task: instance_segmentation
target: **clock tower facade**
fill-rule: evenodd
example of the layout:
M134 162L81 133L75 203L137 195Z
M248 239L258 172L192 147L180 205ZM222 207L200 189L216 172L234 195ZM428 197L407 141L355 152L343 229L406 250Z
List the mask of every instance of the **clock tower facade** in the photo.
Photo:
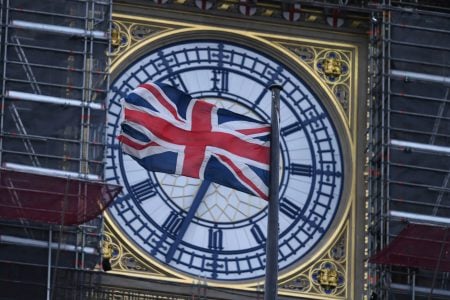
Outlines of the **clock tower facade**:
M124 190L107 213L106 241L113 249L111 273L183 284L201 284L207 287L258 293L263 290L265 266L265 248L267 224L267 203L262 200L215 184L193 179L146 171L121 151L116 137L120 131L121 110L120 99L139 84L149 81L163 82L172 85L196 98L200 98L230 110L262 120L270 121L270 84L282 85L280 130L281 140L280 178L279 296L307 299L357 299L362 292L364 233L364 205L363 156L365 120L365 82L366 74L361 62L366 53L364 36L356 33L339 33L334 29L267 17L268 22L261 22L261 16L250 16L220 9L220 3L213 2L211 12L190 7L187 2L170 4L119 4L114 7L113 22L112 75L108 100L108 140L106 176L108 182L124 186Z

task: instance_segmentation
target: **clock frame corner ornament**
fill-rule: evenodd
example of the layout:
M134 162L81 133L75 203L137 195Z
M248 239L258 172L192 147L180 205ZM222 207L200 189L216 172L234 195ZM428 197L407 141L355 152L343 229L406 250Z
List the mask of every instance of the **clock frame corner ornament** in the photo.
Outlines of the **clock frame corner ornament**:
M238 113L269 121L271 100L270 85L279 84L283 86L281 93L280 122L281 161L280 166L280 201L279 270L281 277L302 265L335 236L347 207L351 163L349 139L339 115L317 86L311 87L312 78L305 80L298 62L291 60L270 45L249 37L217 32L213 34L173 34L154 40L120 61L113 69L113 79L108 99L108 158L105 177L111 182L125 186L123 192L108 211L108 220L116 231L144 258L177 276L184 278L205 278L213 282L231 284L258 282L264 276L267 222L267 204L264 200L221 186L196 179L147 171L122 152L116 138L120 131L121 107L120 99L139 84L150 81L159 81L172 85L196 98L201 98Z

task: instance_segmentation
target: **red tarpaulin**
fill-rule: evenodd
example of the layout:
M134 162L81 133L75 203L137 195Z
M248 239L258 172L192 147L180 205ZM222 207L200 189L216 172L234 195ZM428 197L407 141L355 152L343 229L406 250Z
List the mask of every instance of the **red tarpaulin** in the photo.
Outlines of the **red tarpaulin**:
M102 182L88 181L75 178L60 177L15 171L6 169L0 169L0 218L15 220L25 219L25 220L67 225L82 224L98 216L113 200L121 190L121 186L111 185Z
M450 228L418 224L408 224L392 242L376 254L370 258L369 262L377 264L392 265L441 271L442 272L450 272Z

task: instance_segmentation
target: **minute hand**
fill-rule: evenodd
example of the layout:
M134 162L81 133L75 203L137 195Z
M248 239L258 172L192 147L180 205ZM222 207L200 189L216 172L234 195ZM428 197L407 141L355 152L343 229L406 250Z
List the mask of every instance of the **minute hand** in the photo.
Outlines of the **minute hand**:
M179 231L176 235L176 237L174 241L170 247L165 258L166 263L169 263L172 259L174 255L176 250L188 228L193 218L209 187L211 183L210 181L204 180L201 184L197 193L187 214L182 223Z

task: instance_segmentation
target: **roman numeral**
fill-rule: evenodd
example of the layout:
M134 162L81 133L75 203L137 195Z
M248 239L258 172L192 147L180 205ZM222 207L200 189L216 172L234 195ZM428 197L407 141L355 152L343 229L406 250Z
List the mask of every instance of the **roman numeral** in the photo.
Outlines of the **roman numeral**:
M287 136L300 130L301 130L302 126L299 122L296 122L281 128L280 132L283 136Z
M298 206L287 199L286 198L282 198L280 202L280 211L287 216L292 219L295 219L299 214L301 210Z
M209 230L209 238L208 247L213 250L222 250L223 248L223 233L221 229L216 230L211 228Z
M311 177L313 174L313 170L311 165L301 164L292 163L289 167L289 170L292 175L297 175Z
M179 74L176 74L171 76L167 79L170 81L171 85L175 87L180 90L181 90L186 93L188 93L188 90L185 83L184 82L182 78Z
M124 202L128 201L131 197L130 194L127 194L123 196L119 196L115 198L117 199L115 199L113 204L116 205L120 205L121 208L124 208Z
M157 194L157 192L155 188L155 184L153 183L149 180L145 180L143 181L138 183L131 186L131 191L136 199L141 203L146 200L153 197Z
M255 224L250 230L255 239L259 244L264 243L266 242L266 238L263 232L259 226Z
M168 217L165 221L162 226L164 230L168 233L175 235L177 234L179 230L183 220L183 218L181 217L176 213L172 211Z
M228 91L229 81L229 72L225 70L213 70L213 77L211 80L213 83L212 91Z

